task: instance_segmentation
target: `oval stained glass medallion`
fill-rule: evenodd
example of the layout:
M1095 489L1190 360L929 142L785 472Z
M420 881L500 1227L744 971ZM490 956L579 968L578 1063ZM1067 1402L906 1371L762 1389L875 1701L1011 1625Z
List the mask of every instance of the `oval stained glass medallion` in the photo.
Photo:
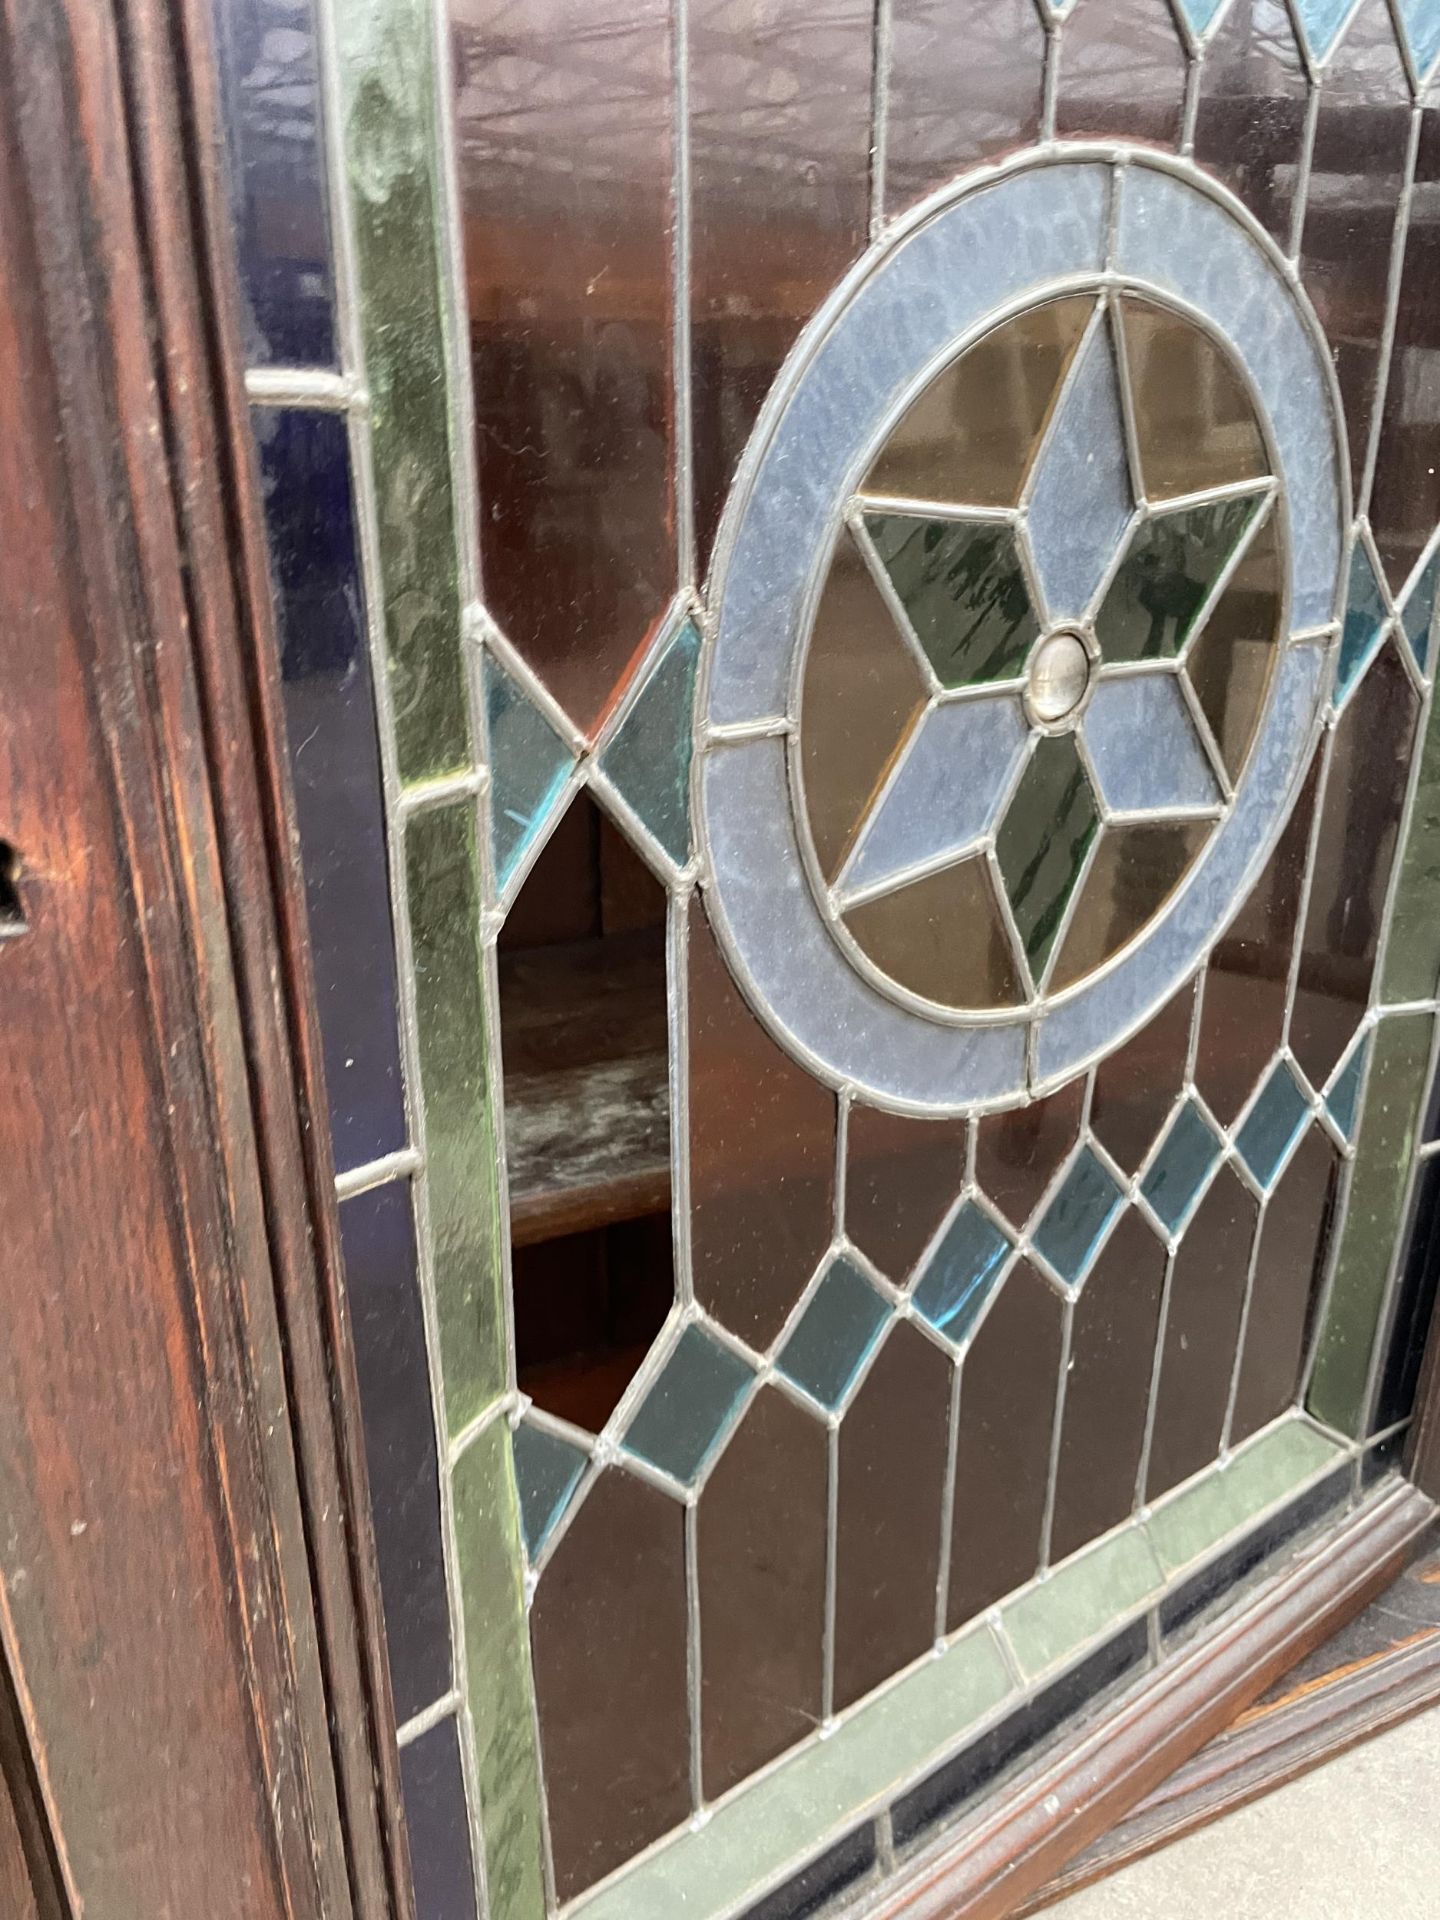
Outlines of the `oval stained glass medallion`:
M716 624L703 685L699 783L714 916L740 981L779 1039L823 1076L895 1107L920 1111L1003 1104L1062 1081L1119 1042L1164 1001L1219 936L1284 823L1327 695L1345 515L1344 442L1328 362L1303 293L1260 229L1200 175L1133 154L1124 162L1027 163L933 205L860 266L792 357L757 428L728 510L711 591Z

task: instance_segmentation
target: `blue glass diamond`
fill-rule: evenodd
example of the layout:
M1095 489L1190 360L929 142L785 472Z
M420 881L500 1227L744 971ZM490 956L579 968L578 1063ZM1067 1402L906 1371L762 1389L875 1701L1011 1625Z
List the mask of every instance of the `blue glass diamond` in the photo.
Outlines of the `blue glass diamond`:
M689 1486L734 1420L753 1373L747 1362L698 1324L687 1324L650 1389L631 1418L622 1443L625 1449Z
M1123 1193L1091 1149L1084 1147L1072 1164L1056 1196L1047 1209L1034 1239L1036 1248L1069 1285L1078 1284L1086 1273L1105 1231L1122 1204Z
M779 1356L778 1369L821 1404L831 1410L839 1404L878 1337L891 1309L866 1277L847 1257L838 1256L830 1266Z
M952 1220L924 1268L912 1295L916 1308L932 1326L957 1344L963 1341L993 1291L1012 1243L990 1217L971 1201L966 1201Z
M1236 1138L1237 1151L1262 1188L1268 1189L1290 1145L1304 1124L1310 1105L1286 1062L1277 1063L1246 1118Z
M1140 1188L1145 1199L1172 1233L1178 1230L1195 1204L1221 1152L1221 1144L1195 1105L1188 1101L1180 1108Z

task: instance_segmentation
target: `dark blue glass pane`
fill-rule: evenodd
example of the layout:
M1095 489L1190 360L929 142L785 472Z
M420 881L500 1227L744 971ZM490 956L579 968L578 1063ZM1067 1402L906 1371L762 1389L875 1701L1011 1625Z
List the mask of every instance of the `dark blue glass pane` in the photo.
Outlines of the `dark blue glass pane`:
M475 1882L457 1728L454 1718L449 1716L401 1750L401 1772L415 1895L416 1920L476 1920Z
M214 0L220 89L229 159L232 210L241 284L245 359L248 366L336 364L332 271L323 162L323 140L313 0Z
M256 410L255 421L277 600L289 752L297 807L336 1166L342 1172L404 1146L406 1134L396 1014L396 988L379 752L364 626L344 421L330 413Z
M341 1234L358 1375L373 1518L397 1716L402 1723L443 1695L452 1684L449 1615L443 1561L437 1449L408 1181L401 1180L347 1199L340 1207Z

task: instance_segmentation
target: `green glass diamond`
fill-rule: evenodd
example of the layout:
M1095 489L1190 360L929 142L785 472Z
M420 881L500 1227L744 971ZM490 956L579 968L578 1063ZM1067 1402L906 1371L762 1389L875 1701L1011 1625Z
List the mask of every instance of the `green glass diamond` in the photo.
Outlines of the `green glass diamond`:
M1095 627L1103 658L1108 662L1177 657L1192 636L1207 600L1255 515L1262 496L1250 495L1152 515L1139 526L1104 599Z
M925 518L895 513L866 514L865 527L923 650L942 685L950 688L1017 678L1039 631L1030 603L1011 528L1006 524Z
M995 844L998 861L1018 931L1036 982L1042 977L1070 900L1080 880L1099 824L1096 801L1072 736L1040 738L1003 821Z

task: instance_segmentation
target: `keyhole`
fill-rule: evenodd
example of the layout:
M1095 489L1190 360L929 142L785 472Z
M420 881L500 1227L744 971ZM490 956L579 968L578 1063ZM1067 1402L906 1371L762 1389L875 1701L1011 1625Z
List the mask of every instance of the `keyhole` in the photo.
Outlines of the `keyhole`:
M19 881L23 866L20 856L12 844L5 840L0 840L0 939L14 937L27 931L27 923L19 891Z

